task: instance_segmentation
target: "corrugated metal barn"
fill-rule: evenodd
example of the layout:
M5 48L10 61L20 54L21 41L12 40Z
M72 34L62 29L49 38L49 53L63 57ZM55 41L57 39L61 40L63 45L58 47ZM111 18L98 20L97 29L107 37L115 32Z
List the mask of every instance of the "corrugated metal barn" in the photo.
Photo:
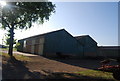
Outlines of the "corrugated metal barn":
M98 50L97 43L97 42L88 35L84 35L82 36L77 36L75 37L81 45L82 45L84 50L83 51L83 55L86 57L96 57L97 55Z
M99 46L98 49L98 56L101 57L120 57L120 46Z
M60 30L59 30L43 34L35 36L30 37L23 39L22 39L18 41L20 44L19 48L18 46L18 51L30 53L38 54L38 55L51 56L55 55L61 53L59 54L70 55L82 57L83 55L83 46L70 34L66 31L67 30L62 29Z

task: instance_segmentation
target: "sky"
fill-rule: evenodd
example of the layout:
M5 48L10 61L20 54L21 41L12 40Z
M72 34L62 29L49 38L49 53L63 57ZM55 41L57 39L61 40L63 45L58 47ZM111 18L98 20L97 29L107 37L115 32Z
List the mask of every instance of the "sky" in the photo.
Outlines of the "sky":
M36 35L44 33L49 32L56 30L63 29L63 28L68 31L71 35L75 36L86 35L90 35L98 44L98 46L117 46L118 44L118 2L53 2L56 6L56 13L55 13L50 16L50 20L45 22L43 25L34 24L34 26L27 30L15 30L15 38L19 40L20 39ZM0 37L1 39L4 38L4 34L7 32L0 29ZM1 41L0 41L1 44L3 42Z

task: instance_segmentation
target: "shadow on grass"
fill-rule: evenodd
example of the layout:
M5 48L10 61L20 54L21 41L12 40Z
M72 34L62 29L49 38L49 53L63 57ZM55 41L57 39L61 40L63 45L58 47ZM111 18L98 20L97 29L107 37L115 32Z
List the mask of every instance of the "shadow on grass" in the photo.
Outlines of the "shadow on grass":
M39 72L34 72L36 71L30 72L29 69L24 65L27 63L18 60L13 57L11 58L9 58L5 61L7 61L7 63L3 63L2 68L3 68L2 71L2 78L3 80L1 81L12 81L10 80L15 81L28 81L26 80L31 81L29 80L33 81L38 80L36 81L45 80L49 80L53 79L56 80L54 79L60 80L64 79L64 80L68 79L71 80L75 80L90 81L115 81L112 79L104 79L99 77L97 78L95 77L85 76L78 74L73 73L57 72L52 72L44 70L41 71L43 71L47 74L49 75L45 75Z
M66 58L52 57L44 57L46 58L57 61L68 64L75 66L82 67L83 68L96 70L97 68L101 67L100 61L103 59L88 58Z
M116 81L113 79L106 79L99 77L86 76L80 75L82 74L70 73L61 72L57 72L49 73L48 71L49 74L46 79L49 79L47 80L52 79L59 79L57 80L61 79L60 80L62 79L67 80L67 79L71 80L75 80L88 81Z
M2 77L3 81L6 81L6 79L39 79L44 77L44 75L43 75L38 72L30 72L28 68L25 66L25 62L20 61L13 57L11 58L7 58L9 59L5 58L5 57L3 58L7 59L6 62L7 63L2 63Z
M81 67L83 68L96 70L101 67L101 63L99 63L105 59L101 57L92 58L92 57L77 58L68 57L68 58L52 57L44 57L46 58L57 61L71 65ZM113 65L117 65L118 63L114 61L113 61L109 64Z

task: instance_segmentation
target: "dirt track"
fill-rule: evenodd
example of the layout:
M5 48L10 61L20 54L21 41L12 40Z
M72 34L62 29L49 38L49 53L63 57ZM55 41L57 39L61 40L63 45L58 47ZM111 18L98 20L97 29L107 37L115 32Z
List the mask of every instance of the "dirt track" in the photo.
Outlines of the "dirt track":
M20 78L28 79L32 78L33 79L41 79L48 78L50 76L51 79L51 74L55 73L62 73L62 74L67 73L74 74L74 72L85 71L83 70L92 69L88 67L91 67L96 68L92 66L97 66L93 63L98 63L98 61L93 60L91 61L92 65L90 63L89 65L90 61L90 60L79 59L75 60L77 59L72 59L66 58L68 59L47 58L40 56L33 56L29 55L31 56L26 56L32 58L30 59L32 60L23 62L16 60L12 60L12 61L8 58L4 57L2 58L3 62L2 69L3 67L3 78L8 79L22 79ZM55 74L55 78L56 78L56 74ZM61 78L60 76L57 78Z
M29 57L33 59L34 59L34 60L27 63L26 65L30 70L31 71L38 71L36 72L43 71L58 72L69 72L69 73L81 71L86 70L86 68L84 68L72 65L61 62L54 60L48 59L44 57L40 56L35 56L33 57Z
M31 60L26 62L27 61L23 62L15 59L13 60L12 60L8 58L3 56L2 59L2 65L3 79L43 79L48 78L50 77L51 79L51 73L53 76L53 73L62 73L62 74L66 73L70 73L74 74L72 73L85 70L87 69L83 68L76 66L71 65L57 61L53 60L51 60L47 58L40 56L30 56ZM57 74L54 75L56 79L56 76ZM57 78L61 78L60 76Z

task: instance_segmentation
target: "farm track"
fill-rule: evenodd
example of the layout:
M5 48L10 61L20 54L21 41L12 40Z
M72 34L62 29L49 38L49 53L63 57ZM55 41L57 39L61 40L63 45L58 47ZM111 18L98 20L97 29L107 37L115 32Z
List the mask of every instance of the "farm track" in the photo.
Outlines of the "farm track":
M72 65L61 62L54 60L50 60L52 59L45 58L41 56L36 56L32 57L29 57L35 60L32 61L27 63L26 66L32 71L37 70L38 71L45 70L43 71L47 70L45 71L56 72L66 72L71 73L81 71L86 70L88 69L84 68Z
M53 59L43 57L41 56L36 56L38 55L33 56L29 55L31 56L27 56L32 60L26 61L21 61L14 59L16 60L10 60L8 57L2 56L2 70L3 74L2 72L3 79L84 79L84 81L103 81L101 80L106 81L112 81L114 80L98 79L86 76L79 76L81 75L74 73L77 72L84 71L90 69L88 68L87 68L82 67L87 64L90 64L86 62L90 62L89 60L85 61L87 60L83 60L77 59L79 60L65 59L57 59L51 58ZM76 63L82 65L83 65L83 66L73 65Z

